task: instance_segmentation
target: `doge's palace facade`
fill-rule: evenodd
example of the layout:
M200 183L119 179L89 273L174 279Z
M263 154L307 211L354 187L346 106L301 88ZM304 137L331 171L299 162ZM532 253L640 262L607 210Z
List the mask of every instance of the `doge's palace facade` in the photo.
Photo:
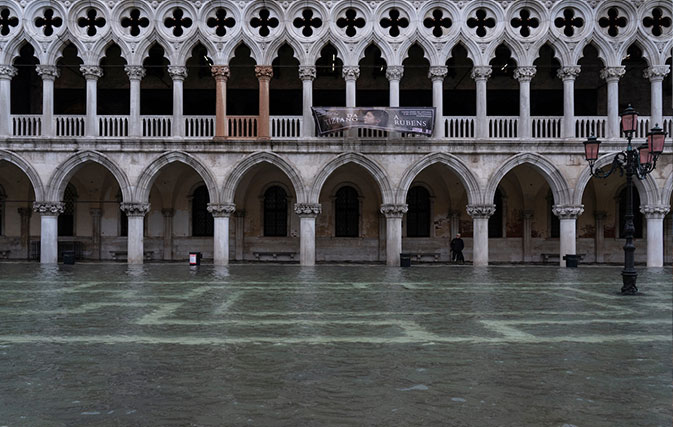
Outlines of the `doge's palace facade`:
M399 253L406 252L423 262L449 261L448 241L458 232L466 239L466 258L475 264L561 262L564 254L580 254L585 262L621 262L625 203L623 179L594 180L584 159L583 140L594 134L603 142L598 167L609 165L613 154L625 148L618 115L630 103L641 113L636 145L656 123L670 134L654 173L637 183L636 260L657 267L673 258L670 205L673 192L671 62L673 43L672 4L665 0L623 1L241 1L26 1L0 0L0 257L55 263L64 250L74 250L81 259L184 260L190 251L199 251L220 266L232 261L379 262L399 266ZM317 136L310 106L435 106L435 132L429 137L362 129Z

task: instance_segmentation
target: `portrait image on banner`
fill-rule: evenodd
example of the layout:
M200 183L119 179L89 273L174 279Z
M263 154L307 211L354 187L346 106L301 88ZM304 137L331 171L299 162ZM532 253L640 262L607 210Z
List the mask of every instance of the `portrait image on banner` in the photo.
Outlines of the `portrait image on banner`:
M357 127L418 134L431 136L433 131L435 112L435 107L359 107L355 108L345 107L311 107L319 134L321 135Z

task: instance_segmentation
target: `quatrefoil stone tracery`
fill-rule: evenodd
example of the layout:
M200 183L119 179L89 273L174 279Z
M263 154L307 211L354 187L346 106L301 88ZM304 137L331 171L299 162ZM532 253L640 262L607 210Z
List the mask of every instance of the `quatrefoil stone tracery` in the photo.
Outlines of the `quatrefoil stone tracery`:
M440 9L435 9L432 13L432 18L428 17L424 19L423 24L428 29L432 28L432 34L436 37L440 38L443 34L445 29L448 29L452 24L452 20L448 17L443 17L443 11Z
M398 37L400 34L400 28L405 28L409 26L409 21L406 17L401 17L399 10L395 9L391 9L389 12L389 16L381 19L380 24L382 28L389 28L389 35L393 37Z
M339 28L345 28L345 32L348 37L354 37L357 33L357 28L363 28L365 25L365 19L361 17L357 17L357 11L354 9L348 9L345 13L345 17L337 19L336 23Z
M652 27L652 34L657 37L662 35L663 31L663 26L667 28L671 26L672 21L670 17L664 17L661 8L654 8L652 11L652 16L646 16L643 20L643 25L647 28Z
M317 29L322 26L322 20L318 17L313 17L313 11L310 9L306 9L302 11L302 17L295 18L293 22L293 26L298 29L302 27L302 34L306 37L310 37L313 33L313 27Z
M10 27L14 27L18 26L19 22L18 18L10 16L11 11L7 8L5 8L0 11L0 35L4 36L8 35L10 31Z
M79 27L83 28L87 28L87 36L91 37L95 36L97 32L97 28L102 28L106 25L106 20L102 17L97 17L98 11L95 9L89 9L86 14L86 17L80 17L77 22Z
M519 13L519 17L514 17L511 22L512 27L521 29L519 31L521 36L526 37L530 36L530 29L539 27L539 21L536 17L531 17L531 12L527 9L521 9Z
M121 26L125 28L130 28L130 35L134 37L138 36L141 32L141 28L145 28L149 26L149 22L148 18L139 16L141 13L139 9L131 9L129 17L123 17L121 21Z
M182 36L184 32L184 28L188 28L192 26L192 21L190 17L185 17L183 10L179 8L175 8L173 11L172 16L165 19L164 24L167 28L173 28L173 35L177 37Z
M608 17L600 17L599 22L600 27L609 29L607 31L611 37L616 37L619 33L619 28L625 28L627 25L627 18L623 16L619 16L619 10L615 7L608 9Z
M487 14L486 10L482 9L478 9L476 12L476 18L472 17L467 20L467 24L469 28L477 28L476 31L477 36L481 37L485 37L487 33L487 28L494 28L496 23L494 18L487 18Z
M557 17L554 21L554 25L558 28L563 28L563 32L566 36L571 37L575 34L575 28L581 28L584 24L584 20L580 17L575 17L575 13L574 9L570 8L566 8L563 12L563 17Z
M58 28L62 25L63 21L60 17L54 17L54 10L48 7L44 12L44 17L39 17L35 19L35 25L39 28L44 26L43 33L46 36L51 36L54 31L54 27Z
M227 12L224 8L220 8L216 10L215 17L209 17L206 23L208 27L217 29L215 31L217 36L221 37L225 36L228 28L233 28L235 24L235 20L231 17L227 17Z
M270 10L264 8L259 11L259 16L253 17L250 22L251 26L254 28L258 28L259 35L263 37L267 37L270 33L270 28L276 28L279 24L279 19L270 16Z

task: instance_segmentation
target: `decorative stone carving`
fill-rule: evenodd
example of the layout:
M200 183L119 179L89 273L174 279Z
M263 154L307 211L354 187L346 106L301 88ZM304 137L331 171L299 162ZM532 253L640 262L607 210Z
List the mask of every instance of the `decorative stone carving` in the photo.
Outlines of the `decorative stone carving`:
M404 66L389 66L386 70L386 76L389 81L394 80L398 81L402 79L404 70Z
M187 71L187 67L183 66L168 66L168 73L170 77L174 80L184 80L187 76L188 72Z
M468 214L474 219L487 219L491 217L495 213L496 209L496 205L492 204L486 204L484 205L467 205L466 208Z
M120 203L120 209L125 212L128 217L139 217L137 216L143 217L149 212L150 208L150 203Z
M18 72L17 68L11 65L0 65L0 79L7 79L11 80L14 76L16 76Z
M141 80L145 77L146 73L146 72L143 66L133 65L125 65L124 69L128 76L130 80Z
M617 66L613 67L607 67L601 70L600 75L601 78L607 81L617 81L624 76L625 72L625 66Z
M581 71L581 66L565 66L557 70L557 77L564 81L569 80L575 80Z
M660 65L658 66L651 66L647 68L643 71L643 77L652 81L662 81L669 72L669 65Z
M316 67L314 66L300 66L299 69L299 78L302 80L314 80L316 77Z
M95 65L80 65L80 71L84 77L88 80L97 80L103 76L103 68Z
M36 65L36 71L38 75L40 75L43 80L54 80L60 76L60 71L56 65Z
M584 211L584 205L553 205L552 210L553 214L557 216L560 219L577 219Z
M297 215L301 217L315 217L321 213L321 204L317 203L295 203L294 210Z
M37 201L33 203L33 211L42 215L58 215L64 212L65 208L65 202L49 202Z
M221 80L226 81L229 79L230 75L230 69L228 65L215 65L211 66L211 73L215 80Z
M260 80L269 80L272 78L273 74L273 70L272 66L268 65L258 65L256 66L255 67L255 73L256 77Z
M228 204L208 203L207 207L207 211L211 213L215 217L228 217L232 216L230 215L235 212L235 204Z
M433 81L439 80L443 80L446 76L448 72L448 67L444 66L430 66L428 74L428 78L432 80Z
M342 70L342 77L346 80L356 80L358 79L360 75L360 71L359 66L344 66Z
M471 78L474 80L487 80L491 77L492 71L492 70L491 66L474 66L471 73Z
M520 66L515 69L513 75L516 80L521 81L530 81L536 74L536 66Z
M383 204L380 208L380 212L386 216L386 218L401 218L408 210L408 204Z
M665 205L646 205L640 207L640 212L645 215L646 219L663 219L670 210L670 207Z

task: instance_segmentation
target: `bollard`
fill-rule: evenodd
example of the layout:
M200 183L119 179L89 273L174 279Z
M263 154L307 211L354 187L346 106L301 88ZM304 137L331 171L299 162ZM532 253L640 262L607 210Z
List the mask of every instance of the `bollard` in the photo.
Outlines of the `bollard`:
M199 266L202 257L202 253L200 252L190 252L189 255L189 262L190 266Z

